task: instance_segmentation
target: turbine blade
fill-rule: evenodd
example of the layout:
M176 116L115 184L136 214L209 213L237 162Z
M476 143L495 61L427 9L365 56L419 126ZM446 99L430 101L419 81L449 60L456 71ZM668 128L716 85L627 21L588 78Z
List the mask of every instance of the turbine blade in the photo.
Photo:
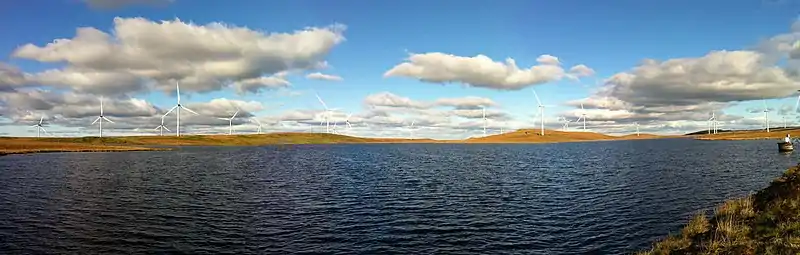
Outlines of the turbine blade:
M169 114L177 108L178 107L177 105L173 107L167 112L162 116L162 120L163 122L163 118Z
M798 107L800 107L800 95L799 95L797 100L796 103L795 111L798 111Z
M537 104L541 106L542 104L539 98L537 93L536 93L535 89L532 88L532 90L536 100L537 100Z
M584 105L581 101L580 105L582 110L586 110L584 108Z
M155 128L154 129L154 130L158 130L164 126L159 126Z
M315 93L315 95L320 103L321 103L326 110L328 109L327 105L325 103L317 93Z
M239 111L238 108L237 110L231 118L232 119L236 117Z
M180 82L176 81L176 91L177 99L177 103L180 104L180 94L179 83Z
M99 117L95 119L91 124L92 125L93 125L101 119L101 117Z
M166 130L171 132L172 131L165 126L162 126L162 128Z
M226 118L216 118L218 119L227 121L230 119Z
M181 108L190 112L196 115L200 115L199 114L192 110L185 107L181 105Z
M261 125L260 121L257 121L259 120L255 118L251 118L251 121L253 121L259 125Z
M43 121L43 117L44 119L43 115L40 119L39 124L41 125Z
M102 118L107 121L111 123L115 123L114 122L104 116Z
M103 115L104 112L103 107L104 109L103 104L103 97L100 97L100 115Z

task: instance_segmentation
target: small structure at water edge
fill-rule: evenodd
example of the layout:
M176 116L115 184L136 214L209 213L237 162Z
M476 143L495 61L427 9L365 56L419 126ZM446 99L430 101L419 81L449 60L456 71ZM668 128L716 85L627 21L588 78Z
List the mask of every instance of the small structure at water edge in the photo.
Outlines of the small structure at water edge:
M779 152L788 152L793 151L793 145L791 142L787 142L781 141L782 142L778 142L778 148Z

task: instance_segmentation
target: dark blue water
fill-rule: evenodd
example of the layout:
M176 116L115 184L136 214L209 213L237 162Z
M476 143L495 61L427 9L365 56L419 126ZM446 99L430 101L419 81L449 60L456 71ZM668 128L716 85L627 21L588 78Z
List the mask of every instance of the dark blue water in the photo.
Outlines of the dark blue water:
M683 139L529 145L455 145L451 144L355 145L316 145L222 148L191 148L170 152L32 154L0 157L0 251L11 253L188 253L283 254L287 253L434 254L517 254L626 253L649 247L651 242L679 229L697 210L713 208L718 203L762 188L796 162L797 155L778 154L775 141L698 141Z

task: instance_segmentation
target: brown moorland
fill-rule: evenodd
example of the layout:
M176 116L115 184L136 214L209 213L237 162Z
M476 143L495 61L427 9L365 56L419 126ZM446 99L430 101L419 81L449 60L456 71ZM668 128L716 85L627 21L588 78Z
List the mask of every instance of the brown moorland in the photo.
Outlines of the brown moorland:
M529 129L522 129L516 131L502 134L486 136L486 137L471 138L459 142L472 143L552 143L569 142L592 141L622 140L645 139L655 139L676 137L678 136L662 136L650 134L641 134L638 136L634 134L619 136L614 136L590 132L568 132L552 130L545 130L545 136L539 135L541 130Z
M549 143L587 141L642 139L655 139L668 137L647 134L619 136L612 136L588 132L567 132L551 130L547 130L544 138L533 130L519 130L512 132L484 137L461 140L407 139L399 138L365 138L334 134L314 133L280 133L237 135L187 135L179 137L171 136L131 136L109 137L37 138L20 138L0 137L0 154L48 152L72 152L117 151L164 150L166 148L155 148L151 146L251 146L281 144L351 144L374 143Z
M728 201L717 208L713 216L708 217L702 212L692 218L680 232L655 243L650 250L638 253L643 255L648 254L800 254L800 165L788 169L781 177L772 181L769 186L755 194L742 198Z
M702 140L767 140L772 139L779 140L789 134L793 137L800 137L800 129L794 128L776 128L769 131L771 132L767 132L764 130L749 130L729 131L716 134L702 134L695 136L695 139Z

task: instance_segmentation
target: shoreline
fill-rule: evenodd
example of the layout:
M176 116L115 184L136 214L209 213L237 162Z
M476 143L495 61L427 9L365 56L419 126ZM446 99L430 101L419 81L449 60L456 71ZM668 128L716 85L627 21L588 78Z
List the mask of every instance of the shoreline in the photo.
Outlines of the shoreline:
M50 153L65 153L72 152L79 153L102 152L124 152L147 151L168 151L172 149L168 148L155 148L133 147L127 147L125 148L96 148L74 149L49 149L45 148L41 149L15 150L0 150L0 156L15 155L29 154Z
M780 177L772 180L769 185L753 194L740 198L728 200L717 206L713 215L707 217L705 212L698 213L677 233L671 233L664 238L652 244L649 250L637 252L638 255L653 254L795 254L800 253L800 164L788 168Z

